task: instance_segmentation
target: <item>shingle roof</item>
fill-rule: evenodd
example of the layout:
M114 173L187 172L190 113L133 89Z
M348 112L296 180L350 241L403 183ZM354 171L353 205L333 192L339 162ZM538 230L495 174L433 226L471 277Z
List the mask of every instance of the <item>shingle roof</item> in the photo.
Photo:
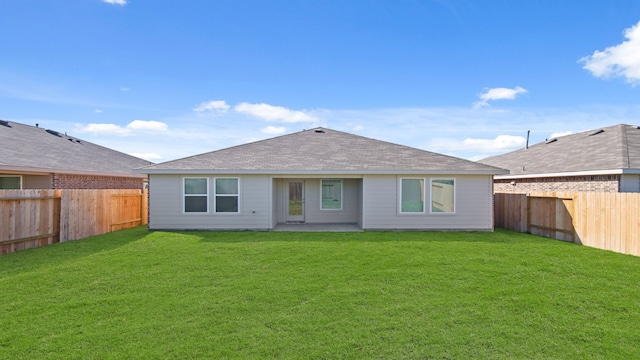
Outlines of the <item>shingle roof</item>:
M151 162L61 133L47 129L14 122L0 121L0 171L7 170L17 171L22 170L34 172L73 173L86 174L131 176L140 177L140 175L133 173L132 169L152 164Z
M531 146L527 149L522 149L505 154L487 158L479 161L482 163L503 168L510 170L510 176L569 173L574 172L588 172L614 170L640 170L640 127L620 124L556 138Z
M249 173L350 173L354 174L369 173L414 173L421 172L458 174L467 173L500 174L506 172L504 170L462 159L328 129L324 128L316 128L295 133L184 158L145 167L137 171L151 174L172 173L220 173L224 172Z

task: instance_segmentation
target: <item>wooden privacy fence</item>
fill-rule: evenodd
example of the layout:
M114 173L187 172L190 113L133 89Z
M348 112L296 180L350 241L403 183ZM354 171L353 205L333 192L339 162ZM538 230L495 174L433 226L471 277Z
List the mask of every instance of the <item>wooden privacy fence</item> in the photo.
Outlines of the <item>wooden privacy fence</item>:
M37 247L53 243L74 240L147 223L148 205L147 191L135 190L108 190L0 190L0 254L10 253L19 250Z
M525 232L626 254L640 256L640 193L613 193L582 192L578 193L546 193L524 194L496 193L494 201L495 226L521 232Z

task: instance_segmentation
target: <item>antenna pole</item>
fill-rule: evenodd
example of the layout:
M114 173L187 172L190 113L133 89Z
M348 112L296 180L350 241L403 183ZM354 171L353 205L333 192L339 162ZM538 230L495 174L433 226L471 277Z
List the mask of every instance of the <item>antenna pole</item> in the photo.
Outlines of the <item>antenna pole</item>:
M529 145L530 130L527 131L526 144L526 148L524 149L528 149Z

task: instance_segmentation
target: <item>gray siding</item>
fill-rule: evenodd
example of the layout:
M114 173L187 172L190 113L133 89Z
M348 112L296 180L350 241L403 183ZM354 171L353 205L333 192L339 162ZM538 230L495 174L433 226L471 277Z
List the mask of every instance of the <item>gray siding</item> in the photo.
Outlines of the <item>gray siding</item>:
M620 186L619 191L622 192L640 192L640 175L621 175L620 182Z
M305 186L305 200L306 222L309 223L357 223L359 214L358 196L360 179L342 179L342 185L343 189L342 210L325 210L321 209L321 179L306 179ZM326 179L338 179L336 178L323 178Z
M399 209L399 177L394 175L368 175L361 179L351 178L343 179L343 208L339 210L321 210L321 190L319 178L305 178L305 222L310 223L357 223L365 229L450 230L493 230L492 177L488 175L438 176L436 178L455 178L455 214L432 214L428 212L419 214L400 214ZM287 194L287 179L273 179L267 175L251 175L235 176L232 174L223 176L204 175L192 177L209 177L209 213L205 214L183 213L183 175L151 175L149 180L150 200L150 211L149 228L153 230L168 229L237 229L272 229L277 223L285 221ZM213 214L213 189L215 177L238 177L240 181L240 214ZM425 178L425 186L428 193L430 175L412 176ZM339 177L323 177L327 179L335 179ZM430 204L430 199L428 194L426 202Z
M149 180L150 211L149 228L153 230L168 229L182 230L187 229L229 229L233 230L252 229L271 229L270 221L271 215L270 211L272 186L270 177L265 175L245 176L230 175L200 175L188 177L209 177L209 213L205 214L183 213L183 176L177 175L150 175ZM215 177L238 177L240 181L240 214L219 214L213 213L213 204L214 200L213 189Z
M282 220L279 220L279 214L282 212L278 212L278 204L282 201L278 195L278 187L279 183L277 179L272 179L271 184L272 193L271 194L272 200L271 228L273 228Z
M399 212L399 181L400 177L392 175L366 175L364 179L364 229L451 230L493 230L492 185L492 176L480 175L437 176L437 178L455 178L455 213L449 214L432 214L428 212L417 214L405 214ZM424 177L428 185L429 179L434 177L429 175L419 176L412 175L411 178ZM426 203L430 203L429 192L428 189Z
M273 203L274 203L273 211L274 215L274 221L276 224L285 222L285 218L287 195L287 186L286 179L273 179L273 186L275 190L274 195Z

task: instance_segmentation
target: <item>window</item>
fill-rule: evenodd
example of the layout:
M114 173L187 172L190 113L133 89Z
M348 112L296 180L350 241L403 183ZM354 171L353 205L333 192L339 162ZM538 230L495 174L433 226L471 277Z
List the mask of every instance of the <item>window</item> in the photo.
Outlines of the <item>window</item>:
M216 178L215 181L215 195L214 193L215 200L214 204L215 208L214 212L219 213L239 213L239 178Z
M455 202L455 179L431 179L431 213L453 213L455 208L454 206Z
M184 213L208 213L208 178L184 178Z
M425 179L405 179L407 178L401 180L401 192L400 197L401 201L400 208L400 213L424 213L424 201L425 185L424 187Z
M21 188L21 177L19 176L0 176L0 189L7 190L20 190Z
M342 180L321 180L321 209L326 210L342 210Z

